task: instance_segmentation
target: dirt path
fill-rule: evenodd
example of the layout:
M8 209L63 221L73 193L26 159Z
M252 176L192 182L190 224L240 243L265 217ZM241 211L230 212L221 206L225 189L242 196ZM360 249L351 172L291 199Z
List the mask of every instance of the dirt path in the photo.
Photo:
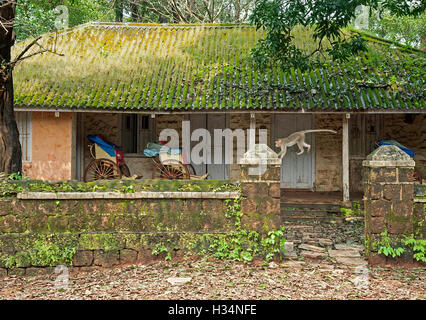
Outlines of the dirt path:
M11 277L0 280L0 299L204 299L356 299L426 299L426 269L403 270L393 269L364 269L354 268L325 261L320 263L310 262L292 262L272 263L267 266L257 263L250 265L229 262L201 260L187 261L177 262L159 262L148 265L138 265L106 270L97 270L83 273L69 274L68 288L57 287L61 283L58 274L18 277ZM186 282L181 285L176 282Z

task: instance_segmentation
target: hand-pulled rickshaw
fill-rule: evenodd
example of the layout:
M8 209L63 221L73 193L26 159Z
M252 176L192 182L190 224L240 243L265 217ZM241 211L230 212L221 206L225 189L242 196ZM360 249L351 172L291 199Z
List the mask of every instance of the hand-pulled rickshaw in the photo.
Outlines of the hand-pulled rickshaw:
M190 163L188 164L185 158L185 154L181 148L171 148L166 146L162 143L157 143L149 142L144 152L145 156L152 158L154 165L152 176L153 179L207 179L208 174L201 176L197 176L194 167Z
M89 135L88 138L93 143L89 145L90 153L93 159L85 169L83 180L86 182L91 181L107 179L120 179L123 177L121 176L130 177L130 171L128 167L125 163L122 150L116 145L106 141L101 135Z
M116 145L107 141L100 135L89 135L88 139L93 143L89 145L90 153L93 159L85 169L83 180L86 182L98 180L121 179L123 176L130 177L130 171L124 160L123 151ZM145 156L152 158L154 165L152 176L153 179L206 179L209 175L197 176L195 171L192 165L187 163L184 158L184 154L180 148L171 148L159 143L149 142L144 152Z

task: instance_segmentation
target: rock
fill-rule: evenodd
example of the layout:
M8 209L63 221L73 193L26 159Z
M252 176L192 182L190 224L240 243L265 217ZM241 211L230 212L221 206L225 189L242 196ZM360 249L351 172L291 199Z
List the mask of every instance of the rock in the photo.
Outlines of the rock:
M270 262L268 266L270 267L268 268L278 268L278 265L274 262Z
M351 250L355 251L357 250L359 251L364 250L364 246L362 245L358 245L340 244L335 244L335 249L340 250Z
M284 245L284 249L285 251L283 255L288 258L296 258L297 256L297 254L294 249L294 242L288 241L286 241Z
M76 252L73 258L73 266L78 267L84 266L88 266L92 265L94 258L93 252L88 250L80 250Z
M166 280L172 285L182 285L187 283L191 281L192 278L190 277L170 277Z
M108 267L112 267L119 264L119 251L117 250L111 250L107 251L101 250L96 250L94 254L94 259L93 264L97 266Z
M328 254L319 252L311 251L302 251L300 255L306 258L310 258L314 259L323 258L327 257L327 255Z
M122 249L120 252L120 263L125 264L132 264L136 262L137 260L137 255L138 255L137 251L130 249Z
M324 253L325 251L325 249L317 246L307 244L303 244L299 246L299 249L310 251L318 252L320 253Z
M361 257L359 251L351 250L329 250L328 252L329 256L334 258L339 257L346 257L350 258L355 257Z
M8 276L24 276L25 274L25 268L12 268L14 269L9 269L8 272Z
M0 268L0 279L7 277L7 269L3 268Z
M322 246L332 246L333 244L332 240L328 239L320 238L322 239L318 239L318 244Z
M363 266L367 265L367 261L361 258L354 258L340 257L336 257L336 262L347 265Z
M294 251L288 251L284 253L284 257L289 258L296 258L298 257L296 252Z
M289 261L285 262L285 263L281 265L281 267L286 268L300 268L306 263L302 261Z
M284 248L287 252L291 252L294 251L294 243L289 241L286 241L284 244Z
M364 219L364 217L349 217L345 218L345 221L349 222L350 221L363 221Z

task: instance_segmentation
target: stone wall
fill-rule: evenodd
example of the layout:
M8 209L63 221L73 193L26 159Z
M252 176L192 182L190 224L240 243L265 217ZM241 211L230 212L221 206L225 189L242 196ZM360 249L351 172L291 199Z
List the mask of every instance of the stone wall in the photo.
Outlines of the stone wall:
M315 128L325 128L337 131L337 134L322 134L315 135L315 181L314 186L316 191L342 191L342 125L343 119L341 114L317 114L315 117Z
M146 192L142 191L128 194L113 192L78 193L74 192L56 193L23 193L18 198L0 199L0 277L15 274L33 274L37 272L48 271L51 265L70 264L75 268L111 267L115 265L155 259L153 251L157 250L163 260L166 254L174 255L185 250L200 250L204 247L208 247L208 239L233 230L235 221L225 217L229 205L238 195L231 192ZM44 250L49 250L49 256L43 255Z
M272 229L279 229L280 225L281 202L280 181L280 169L281 161L273 151L264 144L256 144L253 149L246 153L243 159L240 160L240 176L242 200L241 209L244 214L241 225L250 226L246 229L255 229L260 232L266 232ZM261 156L262 162L258 161Z
M422 239L426 239L426 199L422 198L423 199L414 199L413 220L414 218L414 234L416 238Z
M364 197L365 219L365 232L367 252L370 265L377 265L402 262L413 263L413 256L408 249L402 257L397 259L388 255L380 253L380 247L389 246L393 248L404 247L403 240L405 236L419 236L418 228L419 219L423 219L421 209L414 210L414 161L405 153L395 146L382 146L369 155L363 163L365 188ZM388 244L383 243L384 238L388 238ZM420 225L426 222L421 220Z

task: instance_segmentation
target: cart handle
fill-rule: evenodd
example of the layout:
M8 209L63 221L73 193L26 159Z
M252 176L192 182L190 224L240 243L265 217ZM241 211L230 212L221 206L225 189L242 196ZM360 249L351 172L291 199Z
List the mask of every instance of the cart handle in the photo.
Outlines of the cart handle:
M94 144L90 144L88 145L90 153L93 159L97 159L96 158L93 152L93 148L95 144L93 143Z

